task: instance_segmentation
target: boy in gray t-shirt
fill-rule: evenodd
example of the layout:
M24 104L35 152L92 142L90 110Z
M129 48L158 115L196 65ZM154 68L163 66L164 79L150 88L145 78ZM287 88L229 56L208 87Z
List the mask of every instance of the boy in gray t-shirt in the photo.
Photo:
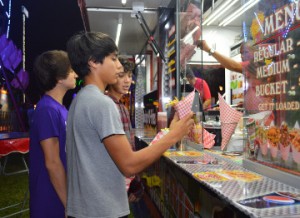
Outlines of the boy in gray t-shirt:
M129 214L129 209L124 177L134 175L146 168L156 160L170 147L187 134L193 123L191 118L192 113L179 121L177 114L171 123L170 132L159 141L153 145L139 151L133 151L123 129L119 113L113 101L107 96L103 95L106 85L117 83L117 76L122 67L118 59L117 52L117 48L113 40L107 34L92 32L83 32L73 36L67 43L67 49L72 67L79 76L84 79L85 87L81 89L72 103L69 112L67 130L67 173L68 179L67 214L69 216L78 218L89 217L121 217Z

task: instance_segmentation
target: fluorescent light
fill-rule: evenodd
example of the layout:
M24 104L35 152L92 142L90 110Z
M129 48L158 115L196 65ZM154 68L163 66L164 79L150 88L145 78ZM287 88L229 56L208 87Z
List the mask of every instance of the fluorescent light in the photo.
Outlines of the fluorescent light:
M241 7L235 12L228 17L219 24L219 26L225 26L227 25L237 18L243 13L252 7L261 0L251 0L249 1Z
M181 41L182 41L186 44L189 43L189 44L193 44L193 38L192 37L195 32L200 28L199 26L195 26L193 30L188 33ZM192 41L192 43L190 43L188 42Z
M113 12L118 13L116 12L123 13L131 13L135 12L131 9L127 8L100 8L94 7L91 7L87 8L87 11L90 12L106 12L110 13ZM149 14L153 14L157 13L158 9L156 8L147 8L143 11L143 15L144 13Z
M208 17L203 23L203 25L209 25L213 22L219 17L223 14L230 8L231 8L231 6L235 4L238 0L232 0L234 1L228 0L220 6L211 13Z
M122 27L122 23L118 23L117 29L116 38L115 42L117 46L118 46L120 35Z
M117 27L116 38L115 42L118 47L118 45L120 37L121 30L122 28L122 23L123 19L122 18L122 14L119 14L118 24Z
M259 25L261 32L264 33L264 29L263 28L260 20L259 19L257 15L258 14L254 12L255 17L257 22Z
M121 0L121 4L124 5L126 5L127 0Z

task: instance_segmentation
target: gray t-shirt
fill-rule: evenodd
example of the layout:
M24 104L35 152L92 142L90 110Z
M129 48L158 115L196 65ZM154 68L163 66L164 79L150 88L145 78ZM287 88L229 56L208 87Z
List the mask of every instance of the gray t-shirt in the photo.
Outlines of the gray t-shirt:
M73 100L68 114L67 131L67 140L66 144L67 152L67 177L68 185L67 212L68 216L72 216L77 218L100 217L121 217L130 214L127 195L125 188L125 181L124 177L110 156L102 142L107 137L116 134L125 134L123 128L120 117L119 112L114 103L109 97L105 95L94 85L88 85L81 90Z

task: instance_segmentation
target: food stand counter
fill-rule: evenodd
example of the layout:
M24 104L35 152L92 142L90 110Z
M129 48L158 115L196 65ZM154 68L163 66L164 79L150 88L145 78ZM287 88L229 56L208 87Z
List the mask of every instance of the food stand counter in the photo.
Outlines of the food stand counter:
M220 151L198 150L193 146L185 146L185 150L172 149L167 151L162 158L144 172L142 177L146 182L148 191L152 199L160 211L163 217L225 217L261 217L300 217L300 190L249 170L243 167L243 158L240 156L234 157L224 156ZM145 139L136 137L136 140L139 144L139 148L146 146L152 141L148 135Z

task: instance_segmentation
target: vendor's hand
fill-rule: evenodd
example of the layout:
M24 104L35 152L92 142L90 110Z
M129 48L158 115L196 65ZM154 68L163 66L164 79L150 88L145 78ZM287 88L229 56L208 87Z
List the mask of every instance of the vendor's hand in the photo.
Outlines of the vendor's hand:
M210 48L205 40L200 40L196 41L196 46L206 52L209 52L211 48Z

